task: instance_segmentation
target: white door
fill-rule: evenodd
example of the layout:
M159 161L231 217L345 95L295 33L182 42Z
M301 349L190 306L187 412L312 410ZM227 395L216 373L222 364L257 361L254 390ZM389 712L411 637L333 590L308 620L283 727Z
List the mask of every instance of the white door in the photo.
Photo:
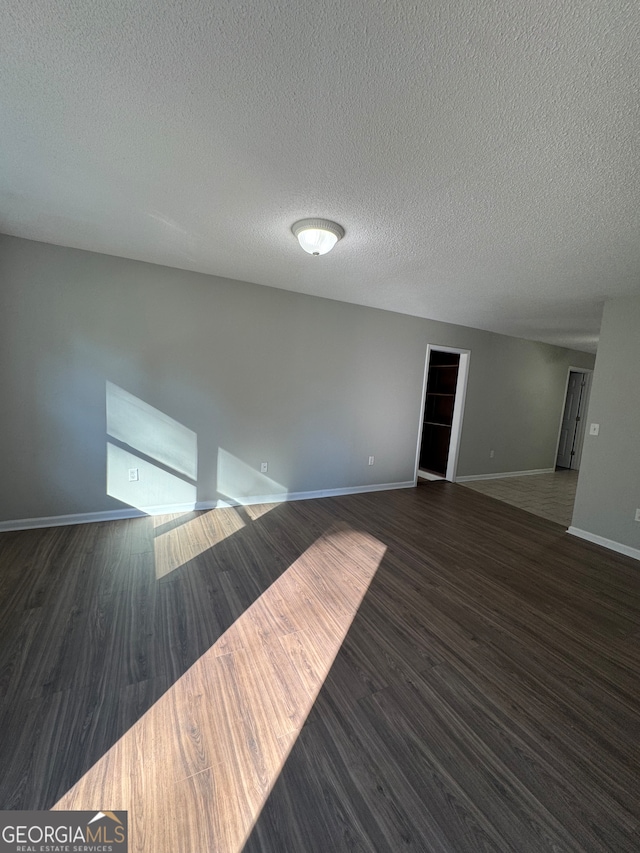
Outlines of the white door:
M571 370L568 383L566 400L560 434L560 438L556 463L559 467L570 468L575 467L574 463L576 452L576 440L583 407L584 390L586 382L584 374L572 371Z

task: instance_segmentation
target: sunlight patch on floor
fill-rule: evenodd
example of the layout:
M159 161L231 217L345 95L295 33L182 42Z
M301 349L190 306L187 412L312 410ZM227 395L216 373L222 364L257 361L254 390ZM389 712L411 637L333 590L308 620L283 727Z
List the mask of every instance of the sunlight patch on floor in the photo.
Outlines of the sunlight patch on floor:
M254 521L262 517L272 510L282 505L279 503L266 503L262 504L245 505L243 508L244 512L249 516L252 521Z
M338 524L316 540L110 750L58 802L54 809L128 810L132 850L174 853L181 850L214 853L240 853L305 721L383 557L387 547L371 536Z
M236 508L219 508L205 512L198 513L194 518L177 515L166 515L152 517L155 530L154 549L156 579L160 579L183 566L245 527L245 522Z

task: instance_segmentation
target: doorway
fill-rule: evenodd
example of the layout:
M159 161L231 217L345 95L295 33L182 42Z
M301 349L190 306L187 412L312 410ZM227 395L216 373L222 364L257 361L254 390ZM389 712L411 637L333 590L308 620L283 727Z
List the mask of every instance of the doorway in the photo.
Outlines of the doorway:
M591 381L592 371L578 368L569 368L565 400L559 434L556 467L575 471L579 470L586 425L586 415Z
M455 348L428 345L427 350L420 427L416 463L416 478L455 480L461 432L468 371L469 351Z

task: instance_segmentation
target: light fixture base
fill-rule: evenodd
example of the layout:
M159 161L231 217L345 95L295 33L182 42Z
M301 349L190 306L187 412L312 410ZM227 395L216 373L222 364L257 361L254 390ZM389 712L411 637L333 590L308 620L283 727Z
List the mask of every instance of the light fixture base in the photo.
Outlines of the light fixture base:
M295 222L290 229L299 242L302 248L308 253L316 256L327 253L344 235L345 231L339 224L329 220L318 218L307 218Z

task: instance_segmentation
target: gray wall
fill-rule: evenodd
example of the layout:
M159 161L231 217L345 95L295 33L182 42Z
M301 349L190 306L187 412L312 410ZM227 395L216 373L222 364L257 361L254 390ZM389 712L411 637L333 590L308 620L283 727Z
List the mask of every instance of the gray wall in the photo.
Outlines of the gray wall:
M303 492L410 481L413 477L426 347L428 343L471 349L468 391L458 475L544 468L553 465L568 365L592 367L591 355L485 332L250 284L9 237L0 236L0 433L3 469L0 479L0 520L43 517L177 501L191 490L200 501L284 492ZM140 483L125 483L131 457L140 459ZM106 388L113 389L109 430L117 435L107 436ZM197 446L196 478L189 475L193 447ZM270 463L267 477L256 473L264 460ZM368 455L376 456L375 466L367 466Z
M635 510L640 507L640 456L636 442L640 428L640 386L636 373L640 360L640 297L612 300L605 304L600 339L587 420L600 425L599 436L586 435L584 445L572 526L632 548L640 549L640 523L634 521Z

